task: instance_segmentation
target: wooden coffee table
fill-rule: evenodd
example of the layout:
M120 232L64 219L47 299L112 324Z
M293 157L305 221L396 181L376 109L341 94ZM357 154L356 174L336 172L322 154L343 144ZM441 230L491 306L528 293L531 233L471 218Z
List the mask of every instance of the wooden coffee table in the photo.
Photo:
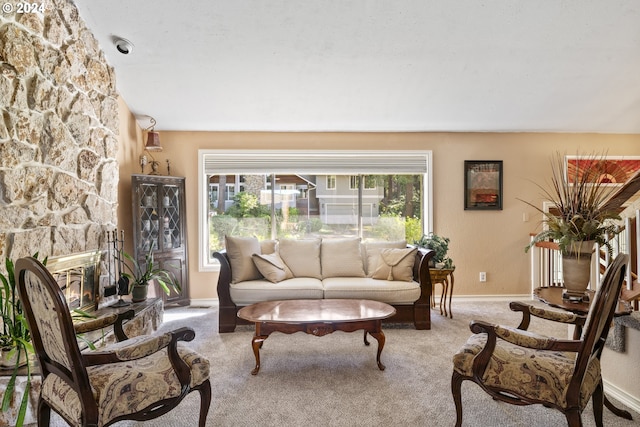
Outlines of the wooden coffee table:
M385 303L368 300L342 299L311 299L307 300L290 300L261 302L241 308L238 312L239 317L248 321L255 323L255 332L252 342L252 346L256 361L256 365L251 374L256 375L260 368L260 359L259 350L264 342L272 332L281 332L287 334L298 332L304 332L320 337L336 331L352 332L358 330L364 330L364 343L368 346L367 333L374 337L378 342L377 363L380 370L384 370L385 366L380 362L380 355L385 343L385 336L381 329L382 319L393 316L396 312L395 308Z

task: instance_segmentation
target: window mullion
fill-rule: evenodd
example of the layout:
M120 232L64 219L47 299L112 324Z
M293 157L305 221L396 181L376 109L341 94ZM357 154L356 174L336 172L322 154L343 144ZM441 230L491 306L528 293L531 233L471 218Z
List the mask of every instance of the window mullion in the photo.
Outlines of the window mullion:
M277 236L276 210L275 205L275 196L276 178L276 174L272 172L271 177L271 238L276 240Z
M363 197L364 179L363 175L359 175L358 178L358 234L361 239L363 236Z

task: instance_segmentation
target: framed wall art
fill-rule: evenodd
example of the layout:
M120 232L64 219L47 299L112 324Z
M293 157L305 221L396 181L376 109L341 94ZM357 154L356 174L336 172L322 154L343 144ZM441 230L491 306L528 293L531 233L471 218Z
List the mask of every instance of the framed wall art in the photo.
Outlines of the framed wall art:
M503 161L464 160L464 210L502 210L503 206Z
M576 178L579 180L584 179L588 182L604 184L620 185L624 183L636 173L640 168L640 157L634 156L604 156L595 158L592 156L565 156L566 160L566 167L565 171L566 177L569 183L573 183ZM591 171L597 171L591 176L583 178L583 170L588 167Z

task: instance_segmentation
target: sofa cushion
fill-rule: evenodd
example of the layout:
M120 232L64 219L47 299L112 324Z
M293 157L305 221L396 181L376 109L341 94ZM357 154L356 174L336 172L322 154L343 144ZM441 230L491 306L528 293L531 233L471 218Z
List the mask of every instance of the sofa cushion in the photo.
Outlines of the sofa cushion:
M326 239L322 239L321 248L321 270L323 278L338 277L364 277L365 275L360 244L360 238L330 238Z
M266 279L273 283L277 283L293 277L291 270L286 265L277 252L269 254L253 254L253 260L256 266L265 279Z
M225 245L231 268L232 277L231 278L231 283L237 283L243 281L261 279L262 275L254 264L252 256L255 253L261 254L261 248L258 239L250 237L241 237L225 236Z
M415 254L418 248L406 248L404 249L382 249L380 252L380 259L377 267L372 277L375 279L394 281L398 280L403 281L413 281L413 268L415 261Z
M365 261L366 259L365 266L367 277L372 277L377 268L380 258L380 251L383 249L401 249L406 248L406 240L401 241L393 242L368 242L364 243Z
M277 251L277 241L275 240L261 240L260 242L261 254L271 254Z
M295 278L304 277L309 277L318 279L322 279L321 270L320 257L321 239L281 239L278 243L278 251L282 259L292 272Z
M242 282L230 285L230 295L232 300L236 305L243 306L263 301L295 299L323 299L323 291L322 282L318 279L302 277L304 278L293 278L282 281L276 285L266 280L255 280Z
M421 292L420 285L416 282L379 280L371 278L361 278L347 277L339 278L331 278L323 279L324 293L324 299L331 299L341 298L354 299L368 299L398 305L410 305L420 298Z

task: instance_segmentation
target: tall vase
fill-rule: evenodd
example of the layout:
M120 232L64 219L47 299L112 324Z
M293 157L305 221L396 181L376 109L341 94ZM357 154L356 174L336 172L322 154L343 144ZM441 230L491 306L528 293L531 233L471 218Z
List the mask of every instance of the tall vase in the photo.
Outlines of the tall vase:
M570 299L578 299L583 300L588 298L586 292L590 281L591 273L591 260L594 241L585 241L576 246L572 252L563 255L562 261L564 286L566 290L565 294Z

